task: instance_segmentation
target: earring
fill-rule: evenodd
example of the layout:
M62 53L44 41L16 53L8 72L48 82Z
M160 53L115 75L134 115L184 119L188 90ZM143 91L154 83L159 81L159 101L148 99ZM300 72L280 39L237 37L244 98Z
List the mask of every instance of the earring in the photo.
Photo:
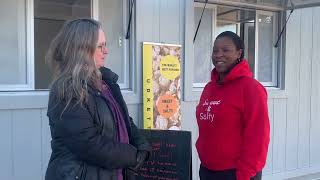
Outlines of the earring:
M239 64L241 61L241 59L239 58L237 60Z

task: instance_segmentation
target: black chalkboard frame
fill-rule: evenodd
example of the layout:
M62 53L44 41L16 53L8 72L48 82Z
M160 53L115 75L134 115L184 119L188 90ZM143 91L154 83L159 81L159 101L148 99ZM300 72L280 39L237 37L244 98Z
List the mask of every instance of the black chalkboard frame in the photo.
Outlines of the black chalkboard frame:
M152 151L149 160L145 162L143 166L136 172L128 171L127 178L129 180L144 180L148 179L153 180L192 180L192 162L191 139L191 131L183 131L161 130L139 129L140 133L146 137L149 142L152 146Z

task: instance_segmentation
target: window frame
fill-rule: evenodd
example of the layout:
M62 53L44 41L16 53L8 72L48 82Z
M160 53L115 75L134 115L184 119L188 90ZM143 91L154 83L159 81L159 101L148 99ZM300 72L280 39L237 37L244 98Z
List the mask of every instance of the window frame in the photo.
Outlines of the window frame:
M21 54L19 61L26 61L26 84L0 84L0 93L13 92L40 92L49 91L49 89L35 89L35 73L34 38L34 0L24 0L25 6L25 15L23 18L24 21L17 24L25 24L25 31L18 33L25 33L25 38L22 42L25 46L25 53ZM119 40L123 47L124 63L126 69L124 72L124 83L119 83L120 89L127 95L124 95L129 97L133 95L135 96L128 99L133 99L129 102L137 101L136 92L136 83L134 83L136 79L135 72L135 65L134 50L131 50L135 45L134 41L135 37L134 28L135 30L135 18L132 19L130 33L131 35L129 39L125 39L126 31L128 20L129 13L128 10L130 8L129 1L123 0L123 36ZM91 0L91 18L99 20L99 0ZM135 10L133 7L133 17L135 16Z
M22 43L19 43L19 46L24 43L23 48L26 52L20 55L18 60L19 62L24 61L26 61L26 83L24 84L0 84L0 92L17 91L23 91L34 90L34 53L33 49L34 45L34 35L33 37L34 30L34 26L33 15L34 17L33 8L33 0L24 0L25 7L24 22L17 23L20 24L24 24L25 26L25 30L24 32L20 31L18 35L19 36L21 36L21 33L25 33L25 38Z
M122 45L122 52L124 56L124 64L125 68L124 75L124 82L122 83L118 83L120 87L121 90L128 91L130 91L134 88L132 87L133 83L131 83L132 79L133 72L132 59L132 55L131 57L132 52L129 50L135 45L132 42L134 32L133 31L134 18L132 18L130 33L131 35L129 39L125 39L127 28L128 22L129 12L128 12L131 7L126 0L123 0L123 8L122 6L123 14L123 23L122 25L123 29L123 33L124 32L121 37L118 37L118 43ZM94 19L99 21L99 0L91 0L92 2L92 13L91 17Z
M204 1L198 0L189 0L186 5L185 18L186 23L185 28L185 74L186 74L184 82L184 94L183 96L185 101L197 101L200 97L202 91L204 87L199 86L205 83L193 83L193 76L194 56L194 46L193 42L194 32L194 11L195 3L202 4L202 8L204 5ZM271 86L267 83L262 83L267 89L269 93L269 97L274 97L287 97L284 87L284 83L285 63L284 65L285 60L284 56L285 52L285 35L283 35L280 40L279 46L276 55L273 50L273 65L277 67L273 69L273 78L276 77L276 83L270 84L272 85L276 84L276 86ZM277 29L274 33L275 40L278 36L279 28L283 26L285 17L287 12L283 8L279 7L275 7L259 5L255 5L247 3L239 2L229 2L218 0L210 0L206 8L211 4L215 5L230 6L235 7L255 10L257 19L258 12L263 12L278 13L278 20L273 22L277 24L273 27ZM254 40L257 41L258 39L257 33ZM255 67L256 63L257 54L255 56ZM258 27L254 29L257 31ZM257 51L258 47L254 49Z
M256 78L263 86L267 87L278 88L279 86L278 81L279 77L277 76L282 72L279 72L280 68L279 67L279 63L280 59L278 55L281 50L281 48L272 51L272 81L270 82L262 82L258 80L258 75L259 71L258 67L259 63L259 30L258 15L268 15L273 16L275 20L273 22L273 42L276 42L278 33L279 25L279 17L276 16L276 12L257 10L256 11L256 16L255 20L256 24L255 33L255 47L256 45L255 52L255 65L254 78ZM280 15L281 14L277 15L280 16Z
M125 75L124 79L125 83L119 83L119 85L127 104L132 104L141 103L141 96L138 91L137 74L137 65L135 56L136 54L136 34L135 36L136 22L135 18L136 13L135 8L136 4L134 4L132 10L132 15L130 32L130 37L129 39L125 39L126 34L123 34L123 38L121 40L125 48L123 48L124 57L126 58L125 61L126 70L125 73L129 73L129 76ZM129 10L131 6L127 0L123 0L123 25L124 31L122 32L126 33L127 29L126 29L128 24ZM99 21L99 0L91 0L92 2L92 18Z
M206 10L208 8L213 9L212 16L213 23L212 24L212 29L211 34L213 38L215 35L217 24L217 5L213 4L207 4L206 6ZM207 83L196 83L192 81L192 87L197 89L202 90L203 88L206 84ZM203 8L204 7L204 3L194 2L194 9L195 7L199 8ZM213 69L213 65L212 63L212 67Z

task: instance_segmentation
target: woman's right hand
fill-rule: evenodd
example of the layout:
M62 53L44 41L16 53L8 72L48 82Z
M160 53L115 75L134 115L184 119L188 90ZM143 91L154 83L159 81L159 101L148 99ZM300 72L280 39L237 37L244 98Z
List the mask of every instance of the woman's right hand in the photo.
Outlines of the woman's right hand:
M144 161L148 159L149 153L148 151L144 150L138 150L136 160L137 160L137 164L136 165L133 169L136 171L143 165Z

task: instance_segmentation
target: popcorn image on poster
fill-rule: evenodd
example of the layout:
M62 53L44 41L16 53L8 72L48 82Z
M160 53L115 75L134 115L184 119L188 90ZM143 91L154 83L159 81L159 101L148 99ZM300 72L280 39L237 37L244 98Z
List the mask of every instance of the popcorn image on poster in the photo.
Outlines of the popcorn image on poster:
M181 130L181 111L180 107L181 91L181 45L176 45L153 43L143 43L143 72L144 116L144 129L151 129L174 130Z

